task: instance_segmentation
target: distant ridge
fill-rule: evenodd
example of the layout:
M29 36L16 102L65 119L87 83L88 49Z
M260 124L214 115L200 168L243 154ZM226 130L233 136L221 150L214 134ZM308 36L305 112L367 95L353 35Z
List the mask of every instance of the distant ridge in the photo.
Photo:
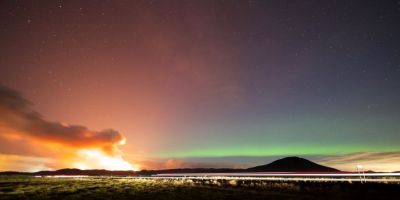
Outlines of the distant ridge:
M175 169L153 170L129 171L113 171L101 169L84 170L76 169L63 169L52 171L42 171L30 173L31 172L14 172L12 171L0 172L0 175L21 175L44 176L67 175L77 175L100 176L147 176L156 174L177 173L224 173L247 172L339 172L339 170L321 165L315 163L303 158L295 157L289 157L277 160L269 164L265 165L258 166L246 169L217 168L191 168Z
M138 172L138 175L145 175L160 174L179 173L230 173L245 172L245 169L241 169L223 168L183 168L179 169L174 169L154 170L143 170Z
M129 170L127 171L113 171L101 169L82 170L78 169L72 169L66 168L68 169L62 169L54 171L40 171L33 174L38 175L79 175L98 176L102 175L107 176L116 175L133 176L138 174L134 171Z
M133 176L137 175L137 172L133 171L113 171L101 169L95 169L87 170L75 169L65 168L67 169L63 169L52 171L48 171L28 172L18 172L10 171L0 172L0 175L26 175L41 176L45 176L66 175L78 175L97 176L119 176L117 175L126 176Z
M249 168L245 171L256 172L339 172L339 170L321 165L318 164L303 158L295 157L287 157L275 161L269 164Z
M246 170L242 169L218 168L189 168L175 169L153 170L129 171L114 171L98 169L88 170L72 169L66 168L68 169L63 169L52 171L25 172L20 172L10 171L0 172L0 175L21 175L44 176L48 176L65 175L69 176L76 175L99 176L147 176L155 174L166 173L224 173L243 172Z

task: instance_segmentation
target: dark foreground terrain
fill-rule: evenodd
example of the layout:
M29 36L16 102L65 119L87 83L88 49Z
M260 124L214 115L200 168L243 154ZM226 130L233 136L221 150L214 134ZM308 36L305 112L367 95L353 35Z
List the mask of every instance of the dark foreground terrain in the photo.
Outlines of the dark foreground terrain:
M389 184L381 183L365 183L367 184L344 182L320 182L286 181L234 180L217 180L163 179L118 178L106 177L62 178L39 178L28 176L0 176L0 199L83 199L87 200L94 199L148 199L157 200L202 199L206 200L221 199L230 199L228 200L241 199L398 199L397 192L400 191L400 185L393 183Z

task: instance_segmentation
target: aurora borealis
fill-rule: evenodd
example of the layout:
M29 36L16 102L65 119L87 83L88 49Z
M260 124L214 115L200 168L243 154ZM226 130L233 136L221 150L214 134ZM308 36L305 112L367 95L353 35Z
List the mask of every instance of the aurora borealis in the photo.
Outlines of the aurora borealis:
M0 170L18 169L27 171L75 166L70 161L81 157L76 153L94 146L71 142L69 133L76 134L74 140L102 138L96 147L114 149L118 157L142 169L209 166L216 167L243 167L264 164L274 158L292 155L302 156L346 170L351 170L356 163L363 163L370 170L400 171L400 1L339 0L281 1L254 0L244 1L178 1L23 1L7 0L0 2L0 70L1 95L0 144L0 164ZM31 129L11 120L15 112L35 128ZM8 99L25 99L31 102L15 109ZM112 140L102 130L117 130L118 141ZM41 114L32 122L24 114L32 112ZM53 131L64 135L54 140L48 140ZM46 136L38 137L36 130L46 130ZM73 124L87 128L76 133ZM12 98L3 91L16 91ZM126 143L115 147L124 136ZM57 130L44 128L56 126Z

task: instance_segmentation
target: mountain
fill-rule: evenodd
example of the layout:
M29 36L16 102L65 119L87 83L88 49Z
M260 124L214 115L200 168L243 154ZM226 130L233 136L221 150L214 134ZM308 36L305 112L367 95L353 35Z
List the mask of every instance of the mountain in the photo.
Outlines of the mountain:
M252 172L339 172L339 170L321 165L318 164L310 161L306 159L297 157L287 157L275 161L269 164L249 168L245 171Z
M62 169L54 171L42 171L30 173L28 172L16 172L10 171L4 172L0 172L0 175L24 175L43 176L66 175L77 175L100 176L147 176L156 174L179 173L222 173L255 172L339 172L339 170L332 168L320 165L305 159L297 157L287 157L273 162L269 164L245 169L216 168L190 168L176 169L154 170L128 171L113 171L98 169L89 170L71 169Z

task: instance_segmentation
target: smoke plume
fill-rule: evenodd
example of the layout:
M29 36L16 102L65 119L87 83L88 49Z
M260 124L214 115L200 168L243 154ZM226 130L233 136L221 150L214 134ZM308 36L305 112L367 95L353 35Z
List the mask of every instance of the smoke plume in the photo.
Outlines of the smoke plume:
M125 139L121 133L112 129L107 129L100 131L89 130L87 127L79 125L68 125L57 122L49 121L45 119L37 112L31 109L32 103L24 98L16 91L0 85L0 136L4 138L18 139L27 141L34 141L36 148L39 148L55 146L65 148L66 155L60 156L73 160L80 156L82 150L96 150L104 157L116 158L123 162L121 157L121 153L116 146L124 143ZM89 159L93 162L93 158ZM3 140L2 143L7 142Z

